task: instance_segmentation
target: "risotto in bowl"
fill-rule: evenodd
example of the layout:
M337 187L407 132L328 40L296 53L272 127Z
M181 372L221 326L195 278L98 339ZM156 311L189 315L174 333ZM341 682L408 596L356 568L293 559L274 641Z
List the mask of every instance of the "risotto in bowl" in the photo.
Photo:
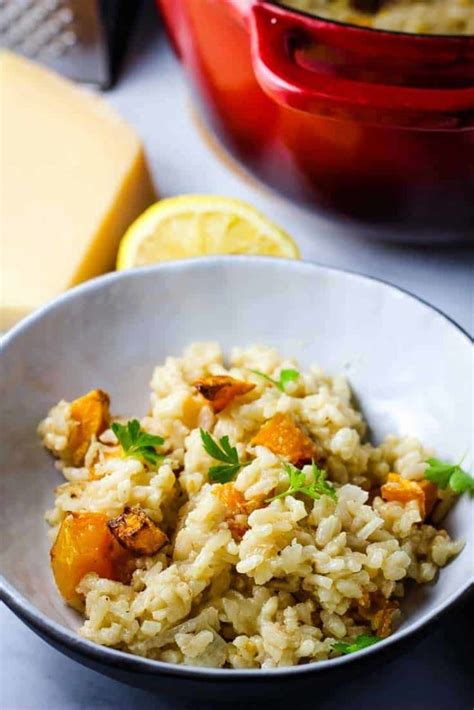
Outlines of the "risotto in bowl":
M75 289L16 328L4 343L6 425L3 434L8 465L5 486L7 505L2 566L6 602L43 636L94 667L140 685L154 686L171 679L242 681L241 691L255 681L347 669L356 660L365 661L414 632L454 602L472 583L472 482L467 451L472 433L471 367L472 345L468 337L441 315L410 296L377 281L313 265L258 258L215 257L106 276Z

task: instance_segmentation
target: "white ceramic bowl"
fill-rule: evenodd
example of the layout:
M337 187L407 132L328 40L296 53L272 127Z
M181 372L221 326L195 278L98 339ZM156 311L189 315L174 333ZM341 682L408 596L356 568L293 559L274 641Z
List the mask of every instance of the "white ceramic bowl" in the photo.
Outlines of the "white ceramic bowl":
M2 404L1 449L3 454L1 536L2 593L7 604L42 636L76 658L122 680L144 686L194 690L196 682L215 689L217 680L233 684L239 694L253 693L263 683L275 690L275 679L313 680L333 671L344 673L357 662L364 664L427 624L471 586L474 540L471 502L464 496L446 520L451 535L467 539L466 549L444 569L436 583L418 589L407 599L405 622L394 635L357 655L289 669L228 671L171 666L93 645L75 635L80 618L63 604L53 583L49 565L49 548L43 514L53 501L53 489L61 480L48 454L41 448L35 427L51 405L62 398L71 399L96 386L109 391L115 413L145 414L152 368L170 354L178 355L186 344L196 340L217 340L226 348L258 342L275 346L287 355L297 356L303 366L316 362L331 373L345 372L349 377L376 441L389 432L414 435L435 448L441 458L457 461L472 444L473 420L472 383L473 348L468 336L442 314L401 290L373 279L307 263L252 257L214 257L173 263L103 276L68 292L18 325L4 338L2 346Z

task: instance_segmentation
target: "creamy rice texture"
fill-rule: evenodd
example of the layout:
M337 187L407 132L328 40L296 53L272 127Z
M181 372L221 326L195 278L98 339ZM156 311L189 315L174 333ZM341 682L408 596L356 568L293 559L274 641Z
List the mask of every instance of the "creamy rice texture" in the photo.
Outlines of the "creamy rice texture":
M336 657L335 643L380 630L380 615L364 613L375 599L392 629L399 621L398 605L407 584L433 582L439 569L461 550L464 543L451 541L447 532L423 521L416 501L389 502L380 497L380 488L391 471L413 481L421 481L429 452L415 439L390 436L378 447L366 442L366 423L352 402L349 385L343 377L329 377L315 365L287 384L284 392L249 370L256 369L276 379L282 369L299 367L295 361L281 358L274 350L259 346L233 349L228 368L217 343L192 344L181 358L170 357L153 372L150 414L141 420L141 429L164 438L165 460L157 466L121 456L110 428L91 443L82 468L71 468L63 458L72 422L69 403L59 402L39 427L44 445L56 455L66 483L56 489L54 507L46 516L54 537L67 512L95 511L111 517L120 515L126 506L139 505L168 536L169 542L154 556L138 558L130 585L86 573L77 590L85 598L83 636L95 642L159 660L201 666L248 668L285 666ZM280 458L263 446L250 443L261 426L278 412L288 413L323 452L324 467L336 491L335 499L326 494L315 500L302 494L267 501L288 487L288 477ZM199 428L209 430L216 440L226 434L242 460L251 462L239 471L232 485L249 505L247 514L232 521L218 490L223 486L208 480L208 468L216 463L203 448ZM196 379L226 374L255 385L253 390L216 414L204 399L196 409ZM302 469L310 476L310 465Z
M411 33L440 34L474 34L474 5L472 0L383 0L379 2L347 0L282 0L279 4L298 10L319 16L344 22L385 30L401 31Z

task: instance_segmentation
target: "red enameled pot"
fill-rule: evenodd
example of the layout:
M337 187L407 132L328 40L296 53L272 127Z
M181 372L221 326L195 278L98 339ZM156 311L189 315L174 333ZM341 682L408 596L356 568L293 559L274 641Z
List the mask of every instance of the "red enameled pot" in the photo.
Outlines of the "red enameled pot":
M260 0L157 0L176 51L190 76L208 122L233 154L257 176L285 194L379 233L405 239L474 239L474 36L430 36L374 30L314 17Z

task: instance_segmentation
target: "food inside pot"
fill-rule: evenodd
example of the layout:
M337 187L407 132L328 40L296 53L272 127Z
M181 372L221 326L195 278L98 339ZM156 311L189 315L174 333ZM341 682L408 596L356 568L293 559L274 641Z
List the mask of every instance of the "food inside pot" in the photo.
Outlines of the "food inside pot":
M322 17L378 29L415 33L464 35L474 34L474 0L285 0L282 5Z

